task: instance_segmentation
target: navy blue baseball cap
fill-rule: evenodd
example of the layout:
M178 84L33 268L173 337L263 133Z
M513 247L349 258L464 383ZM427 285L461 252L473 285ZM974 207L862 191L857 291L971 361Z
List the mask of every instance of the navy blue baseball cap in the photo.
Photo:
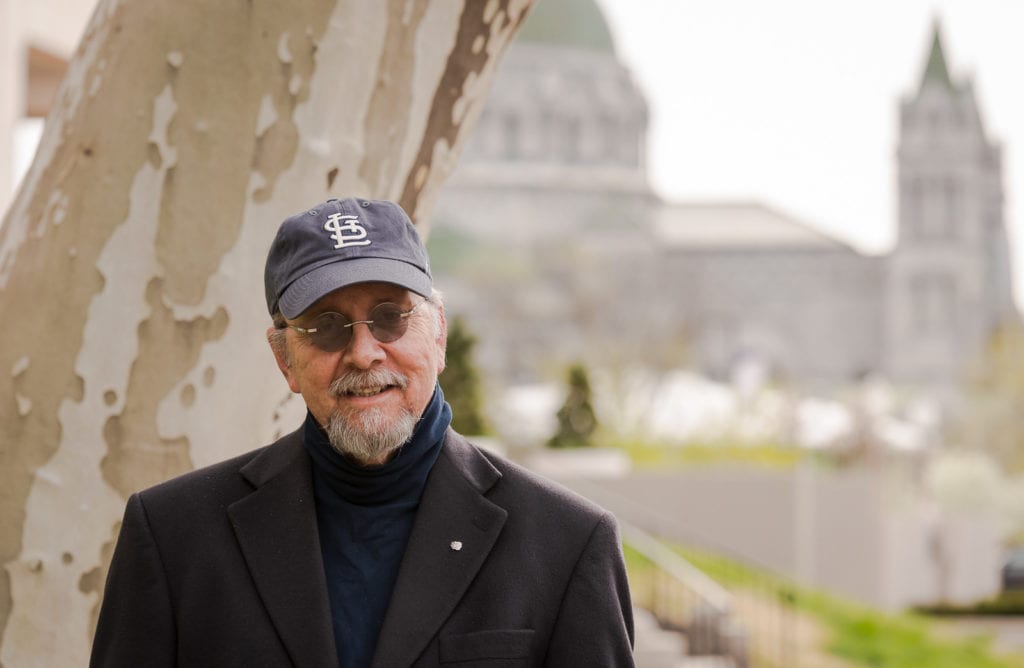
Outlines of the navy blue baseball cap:
M265 268L265 286L267 305L271 315L278 309L288 320L297 317L321 297L337 289L362 282L378 281L396 284L426 298L430 298L432 282L427 253L415 227L403 209L394 202L348 198L329 200L287 219L281 224L269 250Z

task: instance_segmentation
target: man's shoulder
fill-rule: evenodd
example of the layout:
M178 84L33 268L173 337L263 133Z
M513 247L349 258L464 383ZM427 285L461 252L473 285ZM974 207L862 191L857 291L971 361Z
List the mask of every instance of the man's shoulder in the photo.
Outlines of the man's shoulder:
M503 504L513 504L520 507L555 510L562 514L573 515L580 519L589 518L596 520L608 515L607 511L588 499L557 482L539 474L490 450L478 446L456 432L450 431L447 446L447 450L463 461L478 457L492 467L497 474L496 480L488 496Z
M187 498L208 498L250 491L261 479L286 466L297 456L301 455L301 429L282 437L272 443L210 465L195 469L142 490L138 493L147 503L162 500L174 502Z

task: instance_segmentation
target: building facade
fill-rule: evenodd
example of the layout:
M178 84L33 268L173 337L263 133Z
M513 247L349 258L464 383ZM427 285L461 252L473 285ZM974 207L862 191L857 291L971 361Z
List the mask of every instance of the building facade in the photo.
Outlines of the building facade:
M643 364L689 366L716 378L727 378L740 364L755 363L778 380L810 389L835 388L874 373L898 383L948 390L959 386L966 365L976 360L996 328L1017 318L1012 299L1009 250L1004 222L1000 150L986 134L970 82L955 82L949 75L937 25L918 89L901 103L898 160L900 206L898 241L888 255L870 256L758 202L666 202L652 191L645 174L647 102L616 55L611 35L598 7L588 0L536 5L503 64L476 131L439 202L432 229L432 251L452 309L464 313L481 338L480 363L503 381L535 380L579 357L595 365Z
M937 30L917 92L901 102L898 156L899 178L899 224L897 245L887 258L887 286L885 318L885 368L893 377L931 384L956 375L963 360L974 357L998 327L1017 318L1012 295L1010 258L1003 214L1002 165L1000 148L988 139L970 81L953 81L950 76Z
M937 27L917 89L900 102L897 243L888 254L872 257L757 202L665 202L651 190L646 172L648 108L643 94L617 56L611 32L595 0L538 2L505 60L477 128L436 208L430 243L451 308L466 315L480 339L481 364L501 381L536 380L580 357L597 364L643 363L691 367L722 379L747 360L763 366L780 379L813 386L845 384L873 371L900 383L953 386L1001 324L1017 320L1003 210L1001 151L987 135L971 82L951 78ZM29 152L14 145L33 141L94 2L0 1L0 25L4 26L0 91L0 208L5 208Z

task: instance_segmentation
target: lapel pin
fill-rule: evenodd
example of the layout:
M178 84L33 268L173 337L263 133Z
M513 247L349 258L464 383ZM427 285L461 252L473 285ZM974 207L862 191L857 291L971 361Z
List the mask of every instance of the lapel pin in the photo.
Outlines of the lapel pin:
M455 540L457 541L452 541L450 544L450 548L454 551L459 551L463 548L463 543L460 541Z

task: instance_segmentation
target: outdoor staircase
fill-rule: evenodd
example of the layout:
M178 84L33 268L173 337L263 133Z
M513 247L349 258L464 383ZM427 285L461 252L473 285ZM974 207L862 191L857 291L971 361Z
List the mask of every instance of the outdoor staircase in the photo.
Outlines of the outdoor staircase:
M634 659L638 668L676 668L680 661L686 658L686 644L685 637L679 633L662 629L655 618L649 611L639 608L634 608L635 644Z
M651 612L640 608L634 608L635 640L635 648L634 657L637 668L738 668L734 660L728 657L718 656L691 656L687 654L687 645L685 636L677 632L662 629Z
M748 631L737 617L732 594L653 535L638 527L639 522L649 517L646 509L631 508L629 500L611 494L597 482L579 476L561 480L616 514L624 543L646 560L647 566L631 576L631 587L634 605L635 647L635 664L641 668L749 668L750 640Z

